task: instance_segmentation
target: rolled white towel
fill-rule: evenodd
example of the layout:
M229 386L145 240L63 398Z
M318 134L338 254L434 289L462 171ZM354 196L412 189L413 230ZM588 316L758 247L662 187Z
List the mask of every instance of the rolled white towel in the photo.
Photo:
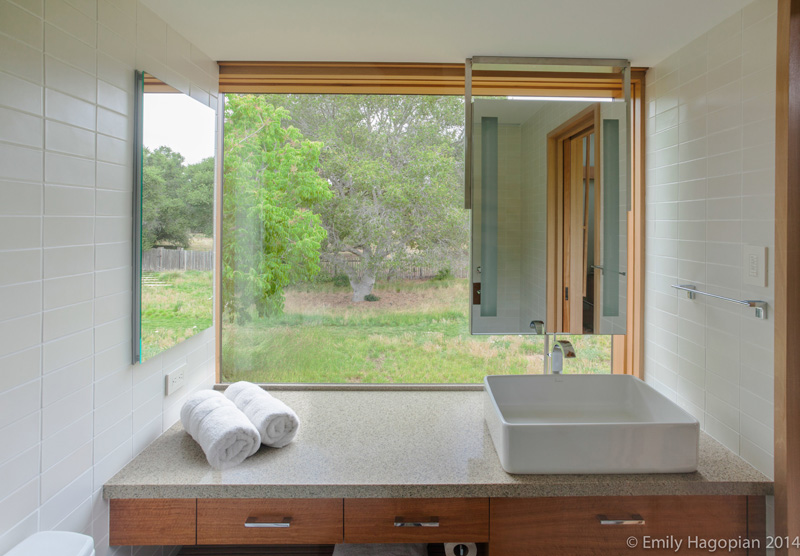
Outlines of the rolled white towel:
M226 469L239 464L259 449L261 440L258 430L234 404L219 392L211 390L202 390L190 396L181 408L181 421L184 428L202 448L210 465L217 469Z
M284 447L294 439L300 424L299 418L292 409L257 385L246 381L240 381L229 386L225 391L225 396L229 399L245 414L261 435L261 442L267 446L276 447Z

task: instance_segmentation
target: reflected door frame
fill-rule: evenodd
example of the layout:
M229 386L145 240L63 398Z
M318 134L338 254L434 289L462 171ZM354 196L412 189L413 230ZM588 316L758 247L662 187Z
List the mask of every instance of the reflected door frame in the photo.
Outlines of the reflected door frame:
M583 183L586 178L582 156L583 138L595 132L595 168L594 175L595 199L599 199L601 189L599 164L600 160L599 141L596 133L600 128L600 104L594 104L548 133L547 140L548 180L547 201L548 205L547 240L547 333L560 332L576 334L583 334L583 298L585 294L586 238L586 215L583 209ZM595 222L599 221L598 209L600 204L595 202ZM595 233L595 257L598 252L597 237ZM574 272L576 265L580 267L580 272ZM583 230L583 233L572 233L576 230ZM565 295L568 287L570 295ZM595 311L595 329L597 324ZM598 284L596 280L595 292Z

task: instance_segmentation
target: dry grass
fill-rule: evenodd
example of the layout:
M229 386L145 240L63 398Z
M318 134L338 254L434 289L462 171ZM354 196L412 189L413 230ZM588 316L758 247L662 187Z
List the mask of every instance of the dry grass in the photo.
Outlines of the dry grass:
M403 281L376 288L373 293L379 297L379 301L352 303L352 293L349 289L339 288L326 284L321 287L317 285L286 291L285 312L304 315L352 315L396 313L416 313L421 310L430 311L438 311L454 309L467 311L467 299L464 295L464 281L439 282L440 286L428 289L417 287L409 287L420 283L413 281Z
M142 288L142 361L161 352L207 328L212 324L212 272L190 271L176 271L150 274L162 285L155 287L146 286Z
M213 237L209 237L202 234L190 234L190 241L188 249L190 250L203 251L212 251L214 244Z
M376 289L380 301L352 304L348 288L336 288L329 284L316 284L300 287L288 292L283 316L239 326L223 323L223 381L248 380L266 382L403 383L477 383L487 374L541 373L543 368L543 339L535 336L471 336L468 330L468 285L466 280L449 280L444 282L428 281L393 282ZM610 336L583 337L575 342L579 358L565 361L565 372L576 373L610 372Z

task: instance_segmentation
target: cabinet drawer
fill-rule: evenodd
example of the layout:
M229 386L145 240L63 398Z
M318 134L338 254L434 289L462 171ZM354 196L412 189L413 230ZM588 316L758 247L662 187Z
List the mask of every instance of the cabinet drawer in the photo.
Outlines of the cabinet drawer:
M489 501L486 497L476 499L345 499L345 542L352 543L451 542L487 542L489 534Z
M109 544L113 546L127 545L194 545L196 538L196 499L110 499Z
M201 545L244 544L333 544L342 542L343 530L343 501L339 499L199 499L197 510L197 543Z
M610 554L643 555L663 552L686 554L709 554L709 548L690 544L690 540L746 539L748 534L747 496L654 496L650 497L581 497L518 499L491 499L491 537L490 550L491 554L539 555ZM738 550L722 550L727 554L746 555L746 547Z

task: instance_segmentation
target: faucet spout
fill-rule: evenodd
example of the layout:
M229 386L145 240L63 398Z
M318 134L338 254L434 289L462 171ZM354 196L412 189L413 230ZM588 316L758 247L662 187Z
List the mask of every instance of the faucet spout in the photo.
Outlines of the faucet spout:
M576 353L574 347L568 340L559 340L554 342L553 349L547 356L549 363L549 369L551 374L561 374L563 370L563 358L576 358Z
M560 340L555 343L553 350L557 350L556 349L560 350L565 358L576 358L576 352L573 345L569 341L565 340Z
M540 335L545 333L545 323L541 320L533 320L530 324L530 329L534 330L534 334Z

